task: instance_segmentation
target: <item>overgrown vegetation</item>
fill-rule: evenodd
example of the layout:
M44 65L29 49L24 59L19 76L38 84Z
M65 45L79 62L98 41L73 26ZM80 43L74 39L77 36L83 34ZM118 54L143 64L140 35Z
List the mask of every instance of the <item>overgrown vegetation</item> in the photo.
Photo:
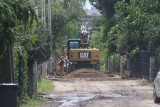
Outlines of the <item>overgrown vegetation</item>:
M28 98L33 98L33 66L36 60L38 64L39 64L49 59L51 55L51 45L53 48L53 56L54 58L60 54L61 48L64 43L69 37L75 37L79 30L79 26L78 19L84 12L82 8L82 4L85 0L69 0L62 2L58 0L54 0L54 6L52 6L52 33L53 37L52 40L52 44L51 43L51 38L48 31L41 22L41 15L37 16L35 12L34 7L28 0L2 0L0 3L0 8L1 12L0 17L1 21L0 22L0 63L0 83L5 82L13 82L10 79L12 75L11 74L12 64L8 62L12 62L11 59L8 59L13 47L13 56L15 80L19 85L20 87L19 93L18 91L19 96L18 98L20 103L24 103L28 102ZM41 9L41 0L37 0L36 5L40 11ZM42 86L40 92L45 91L45 87L44 83L40 83ZM47 89L54 88L48 85L47 84ZM46 1L46 8L48 4ZM48 17L46 15L46 20ZM49 81L44 80L47 82ZM47 13L47 8L46 11Z
M14 64L15 78L15 79L19 86L18 97L19 103L23 103L27 101L28 97L27 93L28 79L28 75L27 77L28 71L27 63L28 55L26 51L25 51L24 47L20 46L19 44L15 44L15 46L13 50L14 50L13 53L14 57L13 55Z
M39 80L38 85L38 93L42 93L51 91L55 88L54 87L52 80L42 78L42 79ZM35 107L42 104L46 102L47 99L39 97L32 97L34 98L29 98L28 97L27 102L25 102L21 103L20 107Z
M54 4L54 8L52 14L53 12L52 25L53 26L52 28L53 34L54 36L52 40L53 40L53 49L57 51L54 51L54 55L58 55L57 54L58 51L60 54L62 46L66 44L66 41L70 38L74 37L75 38L79 32L80 28L79 17L81 17L84 13L84 11L82 7L82 3L86 0L65 0L62 2L58 1L60 0L55 0Z
M100 24L102 33L101 37L99 38L100 34L97 34L95 38L98 38L98 42L99 40L100 42L99 46L102 51L103 56L102 54L103 59L113 59L112 57L118 54L121 55L128 55L133 58L134 57L140 52L143 51L152 51L158 53L159 53L160 49L159 45L160 35L159 37L160 31L159 27L160 23L160 13L159 9L160 5L160 1L158 0L151 1L149 0L90 0L90 1L101 13L104 17L104 23ZM100 47L103 45L105 47Z
M1 21L0 22L0 61L0 73L1 71L0 79L1 77L0 83L6 82L7 83L16 81L19 84L20 88L18 93L19 97L18 95L19 102L25 102L28 96L27 94L28 80L28 74L27 76L28 70L27 62L28 58L28 55L24 47L25 46L22 46L17 37L20 36L19 34L23 32L24 33L29 29L27 28L32 27L32 24L35 19L36 19L36 15L34 11L34 8L30 3L23 0L1 0L0 3L1 4L0 7L1 12L0 17ZM11 59L12 57L12 49L14 45L13 60ZM12 74L15 74L15 79L14 81L13 78L14 77ZM14 63L13 67L12 65L12 60ZM13 73L13 69L16 72L14 73Z

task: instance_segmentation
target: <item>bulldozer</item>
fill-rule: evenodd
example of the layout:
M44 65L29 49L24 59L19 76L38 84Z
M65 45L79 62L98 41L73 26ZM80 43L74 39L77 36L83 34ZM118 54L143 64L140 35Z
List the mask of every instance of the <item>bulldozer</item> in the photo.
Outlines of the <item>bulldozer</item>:
M67 42L67 46L65 50L64 54L67 60L67 68L69 72L79 68L91 68L99 70L99 61L100 53L99 49L95 48L93 48L93 44L90 48L90 36L87 32L87 31L83 29L80 33L79 38L73 39L69 39Z

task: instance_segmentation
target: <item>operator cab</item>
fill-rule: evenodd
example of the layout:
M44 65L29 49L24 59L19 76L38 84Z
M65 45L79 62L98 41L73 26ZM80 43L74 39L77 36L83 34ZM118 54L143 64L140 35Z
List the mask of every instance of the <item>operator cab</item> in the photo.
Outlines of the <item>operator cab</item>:
M67 43L67 50L78 48L81 48L81 40L79 39L69 39Z

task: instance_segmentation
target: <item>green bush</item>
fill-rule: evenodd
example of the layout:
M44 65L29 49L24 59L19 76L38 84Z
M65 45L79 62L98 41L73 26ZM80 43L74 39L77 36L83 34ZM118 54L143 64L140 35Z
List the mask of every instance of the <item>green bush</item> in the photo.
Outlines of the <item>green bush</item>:
M18 97L19 104L20 103L22 103L26 101L28 97L27 94L27 79L28 75L27 74L28 70L27 63L28 55L24 48L25 47L20 46L19 44L15 44L14 48L12 49L14 50L13 53L14 70L15 72L15 79L19 86Z
M110 58L110 70L114 72L118 72L119 70L120 63L119 60L120 60L119 57L120 59L119 54L113 54L115 55L111 55Z
M105 64L101 64L100 69L100 71L104 73L106 70L106 65Z

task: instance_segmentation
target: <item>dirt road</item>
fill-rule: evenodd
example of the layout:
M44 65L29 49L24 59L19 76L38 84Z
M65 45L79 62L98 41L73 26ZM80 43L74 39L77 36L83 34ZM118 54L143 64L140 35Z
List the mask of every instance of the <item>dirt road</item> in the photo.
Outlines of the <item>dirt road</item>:
M142 84L143 80L130 80L122 79L117 75L106 74L102 74L92 69L80 69L67 75L66 77L54 79L53 84L55 85L55 89L50 93L45 94L42 96L49 98L50 100L45 104L40 107L160 107L160 105L158 104L154 104L152 97L152 87L150 86L142 86Z

